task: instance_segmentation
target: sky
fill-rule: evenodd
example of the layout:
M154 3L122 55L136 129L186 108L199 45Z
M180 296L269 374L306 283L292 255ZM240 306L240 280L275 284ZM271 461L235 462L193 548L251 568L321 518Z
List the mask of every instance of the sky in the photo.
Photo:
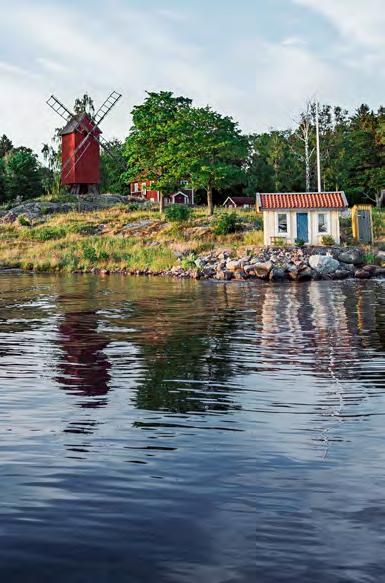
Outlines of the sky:
M76 97L88 91L98 107L113 89L124 95L101 127L107 139L127 136L131 123L130 112L133 106L144 100L147 91L171 90L176 94L191 97L198 106L207 105L237 120L244 131L259 132L273 128L281 129L293 126L308 99L319 98L320 102L336 104L352 109L364 102L375 108L384 103L385 59L385 0L61 0L0 0L0 135L6 133L16 145L26 145L38 151L60 125L60 119L45 103L52 93L71 108Z

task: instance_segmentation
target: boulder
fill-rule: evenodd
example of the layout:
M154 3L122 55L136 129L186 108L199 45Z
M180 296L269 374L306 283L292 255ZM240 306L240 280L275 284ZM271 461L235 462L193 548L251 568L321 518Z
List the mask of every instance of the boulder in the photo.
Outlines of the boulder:
M352 249L350 250L344 251L338 255L338 260L343 263L352 264L356 266L361 266L364 262L364 255L361 249Z
M362 269L369 272L372 276L373 275L376 273L377 267L376 265L365 265Z
M362 279L368 279L371 277L371 273L369 271L362 269L357 269L354 274L355 278Z
M246 280L248 277L247 273L245 271L241 270L237 270L234 274L234 279L237 280Z
M239 260L228 260L226 265L226 269L233 272L243 267L242 264L243 263Z
M343 280L348 278L352 276L352 275L351 271L344 269L338 269L334 272L333 277L333 279L338 280Z
M339 261L328 255L312 255L309 259L309 263L310 267L322 275L326 275L334 273L340 266Z
M272 281L281 281L285 279L285 271L283 268L275 267L270 271L269 278Z
M313 279L314 277L315 272L308 266L305 267L299 271L298 270L298 275L297 279L303 281Z
M286 269L287 276L292 280L297 280L299 272L296 266L294 265L288 265Z
M202 275L207 278L212 277L216 274L216 270L212 267L208 266L206 266L202 268Z
M228 281L232 280L234 275L233 272L232 272L228 270L225 270L217 272L216 277L216 279L221 280Z
M383 267L376 267L376 270L374 275L377 277L385 277L385 268Z
M253 265L253 270L256 276L263 279L268 279L270 273L273 267L273 263L271 261L267 261L263 263L257 263Z

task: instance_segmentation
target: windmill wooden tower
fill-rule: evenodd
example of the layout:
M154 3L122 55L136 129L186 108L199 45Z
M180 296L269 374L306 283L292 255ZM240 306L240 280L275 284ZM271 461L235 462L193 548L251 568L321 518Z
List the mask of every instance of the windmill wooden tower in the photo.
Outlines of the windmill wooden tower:
M62 158L61 179L62 184L68 187L71 193L76 194L98 193L100 181L100 145L112 156L111 148L107 140L103 138L99 125L115 105L122 95L117 92L113 91L93 116L86 113L74 114L52 94L46 103L67 123L60 132L62 142L61 153Z

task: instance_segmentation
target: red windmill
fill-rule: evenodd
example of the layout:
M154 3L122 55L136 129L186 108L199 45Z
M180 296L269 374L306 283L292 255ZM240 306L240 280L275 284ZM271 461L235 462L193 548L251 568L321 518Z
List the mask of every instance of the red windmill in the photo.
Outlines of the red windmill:
M46 103L62 118L67 122L65 126L60 132L62 140L61 149L62 164L61 173L61 184L68 186L71 193L76 194L98 193L100 181L100 145L112 156L111 148L107 140L102 137L99 125L122 96L114 90L97 111L95 115L90 115L86 113L75 114L66 107L52 94Z

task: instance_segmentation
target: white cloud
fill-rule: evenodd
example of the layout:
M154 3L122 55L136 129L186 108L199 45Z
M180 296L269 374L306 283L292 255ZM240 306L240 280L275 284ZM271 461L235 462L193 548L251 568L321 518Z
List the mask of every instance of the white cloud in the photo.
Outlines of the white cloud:
M186 5L175 10L155 8L132 9L124 0L100 1L97 11L87 10L87 2L79 0L78 5L36 0L32 3L25 0L15 0L3 10L0 25L0 47L5 46L0 63L0 133L6 132L15 142L40 148L41 143L49 140L60 121L44 102L52 92L70 106L76 97L87 91L91 94L97 107L113 89L120 91L124 96L103 125L105 138L126 136L130 123L129 110L144 98L146 90L168 89L193 98L198 105L209 104L216 109L239 120L242 128L248 131L259 131L273 127L286 127L308 98L316 94L326 101L336 101L347 107L367 98L362 69L371 74L372 96L383 62L383 52L376 50L381 41L377 21L372 14L378 0L367 0L358 17L350 6L361 7L361 2L354 0L290 0L323 16L339 30L338 40L329 53L313 46L312 30L283 30L281 39L270 40L269 31L259 36L249 29L247 34L228 34L232 29L231 18L224 13L218 24L223 33L217 33L216 40L212 41L212 22L200 22L190 3L190 12L186 11ZM314 27L326 22L316 16ZM366 49L353 52L358 43ZM364 12L370 7L370 16Z
M373 48L385 47L385 37L384 33L385 23L385 11L384 0L294 0L294 3L310 8L328 19L347 41L352 44L359 44L366 47Z

